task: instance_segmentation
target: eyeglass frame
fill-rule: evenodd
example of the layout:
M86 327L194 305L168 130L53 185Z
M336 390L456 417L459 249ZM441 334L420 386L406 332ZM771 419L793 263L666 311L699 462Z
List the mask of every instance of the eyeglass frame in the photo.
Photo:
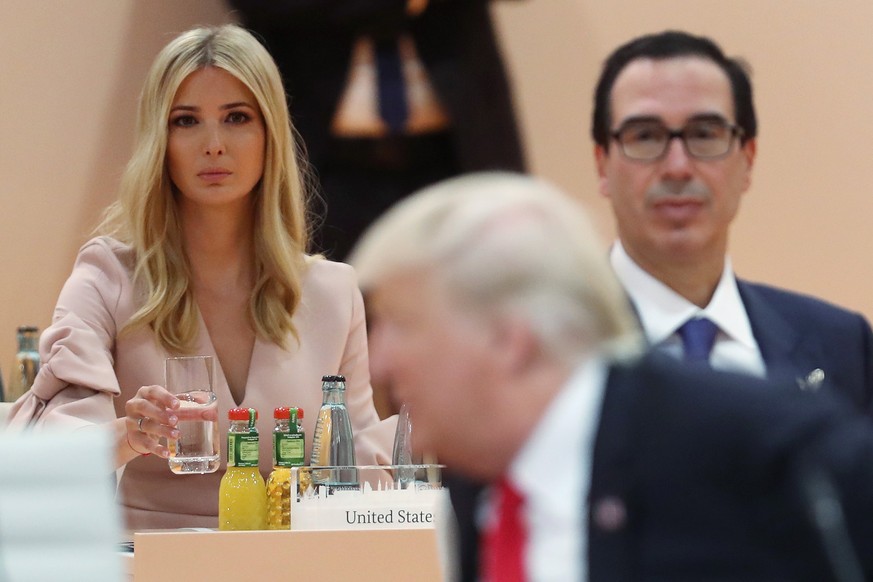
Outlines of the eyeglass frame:
M731 152L734 141L739 139L741 143L746 131L737 124L731 123L719 115L712 116L702 116L691 118L679 129L671 129L659 119L654 117L639 117L627 119L616 129L609 133L610 138L616 142L621 152L628 160L644 162L654 162L663 158L668 152L673 139L679 138L687 155L692 158L703 161L710 161L724 158ZM665 130L667 137L663 149L659 155L651 158L641 158L628 155L625 150L625 145L619 138L622 132L632 125L645 122L658 124ZM731 133L728 141L726 150L720 154L709 156L700 156L690 151L687 140L686 133L690 125L698 122L714 122L720 124Z

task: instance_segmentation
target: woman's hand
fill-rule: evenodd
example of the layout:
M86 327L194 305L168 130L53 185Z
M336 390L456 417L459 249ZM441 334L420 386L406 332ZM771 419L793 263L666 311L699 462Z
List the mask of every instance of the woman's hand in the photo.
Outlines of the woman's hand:
M155 454L167 459L169 455L169 448L160 444L159 439L163 437L167 439L177 439L180 433L176 426L178 419L176 412L180 406L179 400L164 388L156 385L142 386L134 396L125 405L125 421L127 441L131 449L141 455Z

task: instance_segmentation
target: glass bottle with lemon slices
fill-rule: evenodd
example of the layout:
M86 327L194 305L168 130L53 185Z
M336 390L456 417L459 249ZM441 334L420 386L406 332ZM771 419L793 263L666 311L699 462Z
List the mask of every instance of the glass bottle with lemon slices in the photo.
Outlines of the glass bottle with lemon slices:
M299 421L303 415L303 409L291 407L277 407L274 411L275 426L273 430L273 470L267 481L267 529L290 529L292 499L291 490L291 467L304 465L305 436Z

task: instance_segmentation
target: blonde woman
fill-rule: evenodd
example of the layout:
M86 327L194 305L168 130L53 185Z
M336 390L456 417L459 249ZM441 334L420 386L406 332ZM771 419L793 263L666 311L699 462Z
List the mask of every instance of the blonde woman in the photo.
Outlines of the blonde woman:
M311 436L321 399L320 379L325 373L346 375L347 400L356 437L358 463L389 460L393 421L380 422L372 402L362 299L351 267L307 254L306 196L281 79L272 58L250 33L234 25L189 30L170 42L158 55L147 78L140 100L135 148L123 178L119 199L107 211L96 237L83 246L57 303L52 324L42 335L41 352L45 364L31 391L16 403L12 425L110 426L117 444L116 465L124 468L119 489L129 528L217 527L217 493L224 466L214 474L179 477L167 468L168 449L158 439L176 435L178 400L163 388L163 359L173 355L202 354L214 356L220 435L227 431L226 410L240 405L259 409L262 433L267 433L273 407L283 405L303 407L305 431ZM271 470L270 438L261 438L260 462L264 474Z

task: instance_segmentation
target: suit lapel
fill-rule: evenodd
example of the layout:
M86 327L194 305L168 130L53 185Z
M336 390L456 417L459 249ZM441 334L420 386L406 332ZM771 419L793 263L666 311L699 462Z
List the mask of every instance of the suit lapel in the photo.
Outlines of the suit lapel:
M632 541L629 526L631 494L631 488L633 481L633 438L635 425L633 412L635 399L631 392L633 379L625 366L615 365L609 371L594 449L592 468L592 480L587 507L589 581L594 582L623 582L632 579L633 567Z
M780 376L794 378L802 389L810 388L817 390L824 378L823 372L818 367L823 358L818 350L812 348L793 324L773 307L755 286L737 279L738 289L752 327L752 331L767 368L767 376L771 378Z
M771 363L781 363L793 361L794 356L800 336L791 324L775 310L769 304L754 287L743 281L737 280L737 286L751 325L752 331L765 362L769 367Z

